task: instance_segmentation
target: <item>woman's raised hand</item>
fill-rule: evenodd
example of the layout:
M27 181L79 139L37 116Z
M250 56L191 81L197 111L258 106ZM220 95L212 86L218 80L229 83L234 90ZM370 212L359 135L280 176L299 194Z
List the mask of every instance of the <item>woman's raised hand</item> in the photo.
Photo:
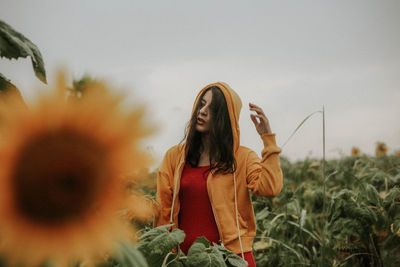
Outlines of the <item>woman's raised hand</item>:
M256 113L257 114L252 114L250 115L251 119L253 122L257 131L260 136L263 134L267 133L271 133L271 129L269 124L269 120L268 119L261 108L254 104L250 103L249 102L249 107L250 111L255 111Z

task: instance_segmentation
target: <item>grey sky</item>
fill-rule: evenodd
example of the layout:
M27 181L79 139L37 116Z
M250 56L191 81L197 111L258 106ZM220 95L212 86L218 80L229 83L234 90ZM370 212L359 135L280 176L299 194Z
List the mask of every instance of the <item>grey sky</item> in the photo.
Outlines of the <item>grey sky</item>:
M373 154L376 141L386 142L390 153L400 148L400 126L398 119L400 112L400 1L149 1L32 1L0 0L0 17L34 42L42 52L51 85L57 67L65 66L76 79L85 73L98 77L106 78L118 87L129 88L128 102L140 101L147 103L152 121L160 124L160 132L148 140L158 160L168 148L180 141L196 94L206 84L216 81L225 81L240 94L244 105L240 119L242 144L261 152L261 142L249 118L247 103L251 101L263 107L270 120L273 131L277 133L277 141L280 146L307 114L326 108L327 152L329 157L338 157L340 153L349 154L352 145L357 146L365 153ZM321 115L317 114L308 121L285 147L282 154L294 160L322 154ZM40 84L33 75L29 60L11 61L1 59L0 72L13 80L27 99L33 98L39 90L35 90Z

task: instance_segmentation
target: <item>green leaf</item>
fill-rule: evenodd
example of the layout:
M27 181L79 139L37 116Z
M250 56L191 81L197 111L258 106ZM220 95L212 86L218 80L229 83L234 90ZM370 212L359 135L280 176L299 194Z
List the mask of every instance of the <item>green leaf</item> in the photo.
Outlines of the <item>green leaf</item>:
M166 266L171 267L184 267L186 266L183 262L179 260L180 261L175 260L177 261L173 261L167 264L169 265Z
M143 255L137 248L132 245L125 243L123 243L120 250L121 254L115 258L123 265L121 266L140 267L148 267L147 261Z
M140 236L140 241L144 243L149 242L161 234L165 233L169 233L168 228L172 226L174 224L168 224L170 225L165 225L161 226L151 229Z
M36 77L44 83L47 83L46 78L46 74L43 59L38 47L34 44L22 34L14 30L11 26L4 22L5 21L0 20L0 57L4 57L10 59L17 59L21 57L31 57L32 64Z
M179 229L175 229L170 232L169 233L168 228L172 225L165 225L167 226L162 226L152 229L146 233L140 238L140 242L139 251L141 251L145 257L150 267L151 266L161 266L164 259L171 250L176 247L183 241L185 237L185 233Z
M240 257L235 254L238 257L234 257L230 256L227 258L227 264L228 262L227 266L232 267L246 267L248 264Z
M10 90L16 89L15 85L14 85L4 76L0 73L0 92L4 92L10 89L12 89Z
M270 208L266 207L265 208L256 214L256 220L258 221L263 220L268 217L268 216L270 213L269 209Z
M382 206L382 200L379 195L375 187L370 184L362 184L361 187L361 191L360 189L359 195L362 200L364 200L370 204L377 206Z
M247 265L247 264L241 257L229 250L224 247L220 246L216 244L212 244L222 253L223 253L225 259L225 263L230 267L246 267Z
M223 254L219 252L216 248L213 247L207 248L201 241L197 242L194 242L192 246L190 247L187 258L187 265L191 267L204 266L220 267L224 267L226 266L225 262L223 258Z
M226 267L225 261L223 255L216 247L212 246L209 254L211 258L212 264L211 266L222 267Z
M319 243L321 243L321 240L315 235L303 227L296 223L291 221L288 221L287 223L295 226L302 230L304 232L310 235L310 237L311 237Z
M113 257L108 258L107 261L102 262L96 265L98 267L149 267L144 257L140 251L133 245L125 242L118 243L117 249ZM77 267L82 265L76 265Z
M206 246L201 242L194 242L190 248L188 252L188 257L190 257L196 254L198 254L207 253L205 252Z
M400 200L400 189L397 187L393 187L388 193L385 198L383 202L384 207L387 208L398 199Z
M20 101L24 106L26 106L22 96L20 92L16 86L14 85L6 78L0 73L0 106L1 104L2 98L6 96L7 95L13 95L14 100Z
M300 261L304 261L303 258L298 251L297 251L288 245L275 239L269 237L269 239L278 244L284 247L295 254L298 258Z
M188 252L187 261L188 266L194 266L192 267L199 266L211 266L211 259L206 251L205 252L206 247L203 243L199 242L194 242L190 248Z
M206 237L202 236L197 238L196 239L194 243L198 242L204 244L206 248L210 247L211 242L210 244L210 242Z

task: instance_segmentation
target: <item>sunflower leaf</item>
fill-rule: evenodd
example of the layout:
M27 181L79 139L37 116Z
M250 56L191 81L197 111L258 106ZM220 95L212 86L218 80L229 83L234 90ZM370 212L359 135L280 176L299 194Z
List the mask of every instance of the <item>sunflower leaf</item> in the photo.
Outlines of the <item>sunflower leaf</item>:
M263 220L268 217L268 216L270 213L269 209L270 208L266 207L263 210L259 211L256 215L256 220L259 221Z
M237 255L231 251L215 243L211 247L209 241L204 237L198 237L189 249L187 258L186 263L187 266L209 266L222 267L226 266L231 267L243 267L247 266L246 262L241 258Z
M45 70L44 63L42 56L37 46L30 41L30 40L20 33L14 30L11 26L4 22L5 21L0 20L0 57L4 57L10 59L17 59L21 57L25 58L29 56L31 59L32 64L36 77L44 83L47 83L46 78L46 74Z
M193 243L188 252L188 266L210 266L211 264L211 258L208 256L206 250L205 252L206 247L203 243L199 242L194 242L196 243Z
M210 244L210 242L206 237L202 236L200 237L199 237L194 241L197 242L204 244L206 248L210 247L211 242Z
M121 263L123 263L122 266L139 267L148 267L146 260L140 251L135 247L129 244L124 244L124 252L123 257L124 257Z
M396 187L393 187L388 193L385 198L383 202L384 207L386 208L391 207L389 206L397 200L395 199L399 199L400 201L400 188Z
M14 89L14 88L16 89L15 85L14 85L4 76L0 73L0 92L4 92L9 89Z
M187 265L190 267L202 266L225 267L226 265L224 260L223 255L216 247L211 247L207 248L205 244L203 243L205 238L201 239L198 238L189 249L187 260Z
M142 254L134 245L127 243L119 243L118 248L118 249L115 254L115 256L108 258L107 261L101 262L102 263L96 265L96 267L149 267L146 261L146 260Z
M161 226L150 230L141 237L140 245L138 249L143 254L147 261L150 266L161 266L164 259L170 251L179 245L185 238L185 234L182 230L174 229L169 233L168 229L171 225L167 225L165 226Z
M14 98L24 104L26 104L25 103L21 94L17 87L13 84L5 77L0 73L0 102L2 97L13 94Z
M224 247L214 244L214 248L215 246L224 256L226 265L229 267L246 267L247 265L245 261L239 256Z

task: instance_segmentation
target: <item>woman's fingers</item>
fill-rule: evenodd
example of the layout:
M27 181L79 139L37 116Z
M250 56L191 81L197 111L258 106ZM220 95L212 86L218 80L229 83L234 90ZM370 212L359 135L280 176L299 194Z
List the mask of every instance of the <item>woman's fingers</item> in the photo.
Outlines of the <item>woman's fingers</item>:
M256 118L256 115L254 114L252 114L250 115L251 119L256 127L260 124L259 123Z
M261 108L258 106L254 104L250 103L249 104L250 110L253 111L254 111L258 114L260 114L265 115L262 109L263 108Z
M255 114L250 114L251 119L253 122L256 128L257 132L261 135L264 133L268 133L271 132L268 119L261 108L255 104L249 103L249 107L250 111L254 111L257 113Z
M260 107L253 103L249 103L250 108L251 107L255 107L260 108Z
M251 118L256 127L268 128L268 124L269 124L268 120L265 115L261 115L253 114L252 113ZM258 117L258 121L257 119Z

